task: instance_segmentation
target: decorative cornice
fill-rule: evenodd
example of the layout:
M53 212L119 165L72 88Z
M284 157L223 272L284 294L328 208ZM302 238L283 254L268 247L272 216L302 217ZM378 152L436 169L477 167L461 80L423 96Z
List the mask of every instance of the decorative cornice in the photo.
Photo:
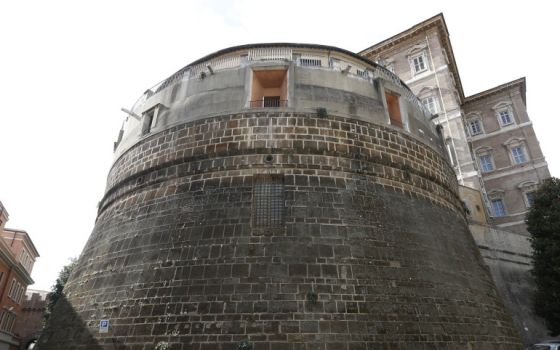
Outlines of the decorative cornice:
M519 88L521 93L524 104L526 105L526 79L527 78L523 77L503 84L490 89L486 90L470 96L466 97L463 103L465 105L475 102L493 95L495 95L504 91Z
M8 228L4 228L3 232L11 232L20 234L23 236L23 240L34 255L34 259L40 256L37 250L28 233L24 230Z
M408 29L359 52L358 54L367 57L372 57L411 38L422 34L432 28L436 28L438 31L442 45L447 53L449 60L450 69L456 82L456 85L462 102L465 98L463 89L455 58L451 43L449 37L449 32L442 12L426 20L415 25Z
M0 250L0 259L4 261L8 266L8 267L13 269L18 275L22 280L24 280L27 285L33 284L34 282L30 275L16 259L14 258L9 250L9 247L2 241L2 246Z

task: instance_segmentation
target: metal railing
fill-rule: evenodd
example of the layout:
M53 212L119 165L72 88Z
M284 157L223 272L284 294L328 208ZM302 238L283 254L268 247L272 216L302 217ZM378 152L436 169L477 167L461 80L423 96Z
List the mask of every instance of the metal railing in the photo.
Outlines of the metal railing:
M250 61L261 60L292 60L292 48L282 48L272 47L270 48L260 48L250 49L248 52L248 58Z
M230 69L241 66L245 60L254 61L281 60L292 61L297 58L293 56L292 48L288 47L252 48L246 51L247 56L242 55L238 52L223 57L219 57L191 66L186 67L146 91L136 102L130 110L137 115L141 114L147 100L169 87L181 81L186 81L192 79L199 79L220 70ZM349 71L345 73L373 82L379 78L390 81L398 87L403 87L402 96L422 110L427 117L427 121L430 121L431 113L412 91L402 81L395 73L380 65L364 66L353 60L303 53L297 60L298 65L306 67L321 67L323 58L328 60L328 65L323 68L329 68L335 71L342 71L348 67ZM250 102L250 108L274 108L287 107L287 100L259 100Z
M271 99L263 99L265 100L260 100L250 101L250 108L280 108L287 107L287 100Z

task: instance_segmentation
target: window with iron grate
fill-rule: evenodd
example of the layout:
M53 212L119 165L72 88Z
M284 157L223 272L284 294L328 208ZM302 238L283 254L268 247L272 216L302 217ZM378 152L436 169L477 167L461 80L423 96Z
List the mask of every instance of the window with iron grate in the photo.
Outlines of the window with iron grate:
M253 185L252 223L254 228L270 228L279 227L284 224L284 183L282 174L260 174L254 176Z
M301 66L312 67L321 67L321 61L320 59L308 58L300 58L299 61Z

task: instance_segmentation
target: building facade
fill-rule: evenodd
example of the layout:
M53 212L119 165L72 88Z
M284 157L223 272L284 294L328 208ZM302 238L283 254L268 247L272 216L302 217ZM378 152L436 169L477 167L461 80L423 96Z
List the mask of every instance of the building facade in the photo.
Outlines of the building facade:
M19 349L20 344L17 330L15 324L21 313L23 299L27 286L34 283L30 276L35 260L39 255L28 234L24 230L10 229L5 227L5 222L8 221L9 215L0 201L2 224L0 232L0 349L5 350L14 350Z
M534 314L531 303L532 293L535 287L530 274L532 252L524 219L532 201L533 192L542 181L550 176L547 165L527 113L525 92L526 84L524 77L465 98L447 27L443 15L439 14L367 49L360 53L393 71L406 82L434 115L432 121L441 126L449 161L453 166L460 184L460 194L468 214L470 230L526 345L539 341L547 337L547 331L543 321Z
M46 299L49 292L45 291L28 289L25 294L22 306L20 317L16 317L15 329L20 339L20 348L18 349L25 350L32 349L42 330L44 321L44 314L46 310Z
M37 344L40 350L125 348L186 349L359 349L426 348L521 349L521 341L470 235L455 172L447 160L448 148L427 107L397 75L362 56L330 46L279 43L249 45L224 49L194 62L146 92L130 111L115 147L115 157L93 231L65 287L66 296L57 303Z
M393 71L407 83L434 115L434 122L442 127L449 158L456 172L460 185L480 190L485 204L482 209L486 211L490 224L502 229L527 235L524 217L536 186L550 175L526 110L525 79L520 79L465 98L444 16L439 14L365 50L361 54L384 65ZM465 202L470 212L475 213L481 209L466 197Z
M526 110L525 79L522 78L466 98L463 106L469 141L478 164L487 193L490 213L492 218L491 224L503 230L526 234L525 215L532 204L534 191L542 181L550 176L546 162Z

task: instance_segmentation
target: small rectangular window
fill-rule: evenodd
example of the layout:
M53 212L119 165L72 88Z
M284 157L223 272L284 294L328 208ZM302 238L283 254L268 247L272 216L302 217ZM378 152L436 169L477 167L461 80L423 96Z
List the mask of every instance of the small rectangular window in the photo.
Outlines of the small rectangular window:
M312 67L321 67L321 61L320 59L308 58L300 58L299 61L301 66Z
M499 217L506 216L505 207L502 199L494 199L491 201L492 207L492 211L493 209L494 216Z
M154 108L153 108L143 113L142 124L142 135L146 135L146 134L150 133L154 119L156 109Z
M528 207L532 207L534 203L535 197L535 191L528 191L530 192L525 192L526 206Z
M268 107L280 107L280 96L264 96L263 105L263 107L267 108Z
M357 75L363 78L366 78L366 80L369 76L367 70L359 70L358 68L357 73Z
M482 129L480 120L472 120L468 122L469 128L469 129L471 136L474 136L482 133Z
M389 92L385 92L386 101L391 124L402 128L403 126L400 109L399 96L395 94Z
M486 154L488 155L483 155L479 156L480 163L482 170L482 172L489 172L493 170L494 170L491 155Z
M253 227L260 228L268 228L279 227L283 225L284 209L284 187L282 174L260 174L254 176L253 187L253 198L252 219Z
M429 110L431 114L437 114L438 111L435 97L433 95L422 100L423 105Z
M511 150L513 159L515 164L519 164L524 163L527 161L524 150L521 146L517 146L519 147L513 147Z
M415 74L426 70L426 67L424 55L423 54L412 58L411 61L413 67L412 67Z
M513 123L513 121L511 117L511 115L508 110L503 110L505 111L500 111L499 114L500 122L502 126L508 125Z

